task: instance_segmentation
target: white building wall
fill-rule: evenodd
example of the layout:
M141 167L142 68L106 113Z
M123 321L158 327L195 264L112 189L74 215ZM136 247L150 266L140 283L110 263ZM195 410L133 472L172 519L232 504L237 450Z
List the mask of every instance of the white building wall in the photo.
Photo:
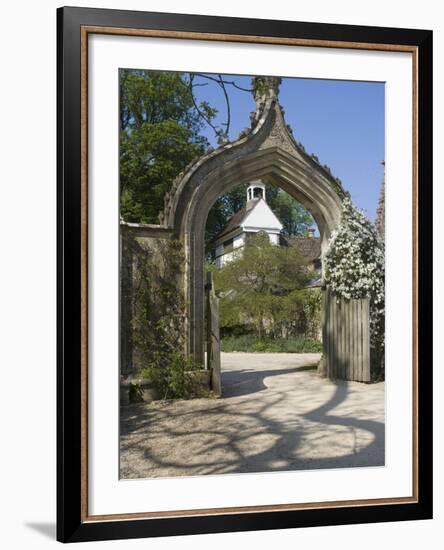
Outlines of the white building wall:
M243 233L234 238L233 243L233 248L238 248L244 246L245 242L245 236Z
M268 233L271 243L277 245L279 244L279 234L272 233Z

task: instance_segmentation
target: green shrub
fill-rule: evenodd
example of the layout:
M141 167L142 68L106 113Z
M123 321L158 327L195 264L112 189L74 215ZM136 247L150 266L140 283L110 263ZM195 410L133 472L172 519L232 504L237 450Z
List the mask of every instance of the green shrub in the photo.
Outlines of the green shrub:
M184 353L176 351L168 353L168 356L163 357L163 366L159 368L159 362L154 362L145 368L141 369L140 376L148 380L160 393L163 399L187 399L195 397L204 397L210 394L209 388L204 388L197 377L190 373L202 371L202 367L194 362L192 358L187 357Z
M316 340L304 338L290 338L286 339L280 338L267 338L259 339L255 334L246 334L238 336L230 336L222 339L221 346L223 352L260 352L277 353L281 352L294 353L315 353L322 352L322 343Z

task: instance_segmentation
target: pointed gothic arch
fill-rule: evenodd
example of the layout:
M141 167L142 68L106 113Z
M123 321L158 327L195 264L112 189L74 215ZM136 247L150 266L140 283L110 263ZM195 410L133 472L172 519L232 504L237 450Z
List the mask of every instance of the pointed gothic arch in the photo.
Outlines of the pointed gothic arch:
M292 196L312 214L320 231L322 253L326 251L329 238L340 222L342 199L345 194L339 181L333 177L328 168L320 165L316 157L308 155L301 144L297 143L285 121L283 110L278 101L278 91L280 79L272 77L256 78L256 110L252 117L251 128L241 133L237 140L202 156L176 179L172 192L167 195L161 223L183 242L185 258L184 289L186 300L187 350L199 362L203 362L204 350L204 259L204 232L209 211L219 196L244 183L259 179L265 179L281 188Z

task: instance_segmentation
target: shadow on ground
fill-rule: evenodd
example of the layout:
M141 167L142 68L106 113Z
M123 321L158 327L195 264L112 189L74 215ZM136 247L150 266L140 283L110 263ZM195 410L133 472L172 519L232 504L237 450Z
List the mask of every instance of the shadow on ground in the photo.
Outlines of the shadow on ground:
M222 383L223 393L222 397L232 397L251 394L268 388L264 381L267 378L284 374L288 374L292 372L315 371L317 366L310 365L307 365L290 369L284 369L262 370L258 371L254 369L243 369L235 371L222 372Z
M374 418L383 416L384 389L346 381L331 381L319 378L312 363L290 368L241 368L223 373L223 398L156 403L123 408L121 415L121 478L153 477L331 468L346 468L384 465L384 422Z

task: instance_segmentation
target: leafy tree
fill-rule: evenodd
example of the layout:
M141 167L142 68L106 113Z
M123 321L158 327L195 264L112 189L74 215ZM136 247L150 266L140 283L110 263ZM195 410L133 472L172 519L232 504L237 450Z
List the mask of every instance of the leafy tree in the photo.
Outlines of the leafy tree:
M164 194L171 188L174 178L197 156L201 155L209 145L207 139L200 134L204 121L196 108L189 82L182 73L121 69L120 74L120 171L121 215L127 221L149 223L158 223L158 216L163 207ZM206 103L201 107L210 121L217 112Z
M251 323L261 339L267 330L275 333L282 328L281 324L295 318L293 312L302 298L300 291L313 276L305 261L294 247L274 246L264 232L250 237L245 247L239 250L234 259L219 270L215 270L215 286L221 297L220 314L223 327Z
M244 207L246 202L246 193L247 185L241 185L232 191L223 195L218 198L209 212L207 220L205 238L207 249L210 254L215 252L212 249L212 241L222 230L226 225L231 217L238 211Z
M313 218L305 208L290 195L281 189L267 185L267 201L273 211L280 220L284 226L283 231L288 235L306 235L309 228L313 226L314 222Z
M170 190L174 179L194 158L204 153L210 144L202 134L203 127L207 125L213 130L218 142L223 143L227 139L230 126L230 103L227 87L232 86L239 88L236 83L221 76L127 69L121 69L119 82L120 90L120 169L121 215L126 221L144 223L157 223L159 213L163 209L165 193ZM284 225L284 230L289 234L302 234L313 222L306 210L289 196L273 186L267 186L267 200ZM207 244L221 231L231 216L245 205L246 184L218 198L208 217L206 239ZM206 100L197 101L193 92L193 86L202 86L205 80L220 87L226 100L227 112L227 121L218 125L214 122L217 112ZM250 89L245 89L245 93L252 93Z

